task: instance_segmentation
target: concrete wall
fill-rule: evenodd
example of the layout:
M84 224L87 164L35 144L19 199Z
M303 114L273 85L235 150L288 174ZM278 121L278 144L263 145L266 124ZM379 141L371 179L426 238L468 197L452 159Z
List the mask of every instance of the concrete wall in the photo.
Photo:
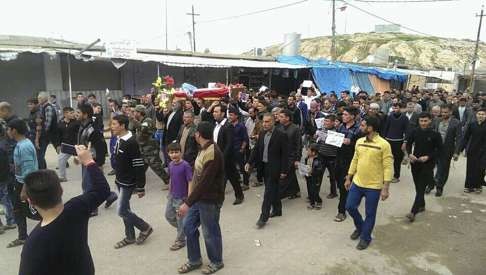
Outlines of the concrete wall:
M127 94L142 94L150 92L153 83L157 76L157 63L153 62L148 62L130 61L121 68L122 90ZM163 76L169 75L174 78L176 87L180 87L182 83L186 82L198 87L207 87L207 82L220 82L225 83L226 79L226 69L222 68L202 68L180 67L171 67L161 64L159 67L160 75Z
M0 61L0 101L7 101L11 103L16 113L24 118L28 113L26 105L26 100L35 95L40 91L45 90L45 78L44 71L43 56L39 54L21 53L16 59L9 61Z
M71 62L71 74L72 90L90 91L91 90L104 90L107 88L111 90L121 90L121 72L115 68L111 62L106 61L86 62L76 59L71 56L70 58ZM63 85L63 90L69 90L68 81L68 75L66 55L61 55L61 66Z
M43 57L44 68L45 84L47 91L61 91L63 88L61 66L61 59L59 55L52 55L44 54Z

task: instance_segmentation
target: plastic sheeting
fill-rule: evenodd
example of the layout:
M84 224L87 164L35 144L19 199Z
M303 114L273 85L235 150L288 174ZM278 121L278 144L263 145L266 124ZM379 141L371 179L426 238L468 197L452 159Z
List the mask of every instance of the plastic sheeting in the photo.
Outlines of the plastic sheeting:
M317 67L329 67L347 69L351 72L358 73L365 73L376 76L379 78L386 80L393 80L398 81L403 83L407 81L408 75L405 73L373 67L368 67L357 65L345 63L337 62L330 62L325 59L311 60L306 58L302 56L279 56L275 59L281 63L285 63L293 65L298 65L310 67L314 68Z
M351 73L353 84L353 85L359 87L360 91L365 91L370 95L374 94L375 90L371 83L367 73L356 72L352 72L354 73Z
M332 91L338 93L341 91L348 90L351 88L352 84L351 74L349 70L345 68L325 67L313 67L312 71L314 79L320 91L328 93Z
M370 75L368 76L371 83L374 88L375 92L381 93L385 91L390 91L390 81L385 80L381 79L374 75Z

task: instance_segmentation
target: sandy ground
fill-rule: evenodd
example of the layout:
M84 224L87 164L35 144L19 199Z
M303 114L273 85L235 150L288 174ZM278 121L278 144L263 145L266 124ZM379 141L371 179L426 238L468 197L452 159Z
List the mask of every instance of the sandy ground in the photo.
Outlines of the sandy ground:
M460 159L451 169L451 175L442 198L437 198L432 195L426 197L427 211L419 215L415 223L409 225L403 217L410 209L414 196L414 189L409 169L403 166L401 183L391 185L391 198L379 205L373 243L366 251L357 251L355 247L357 243L348 239L354 228L350 218L341 224L331 221L336 213L337 199L324 201L324 208L319 211L306 209L305 199L283 200L284 216L272 219L264 229L258 231L255 226L262 200L263 187L253 188L245 192L245 202L237 207L231 204L235 196L228 184L226 200L221 213L221 223L223 238L225 268L217 274L401 274L486 274L486 194L462 194L465 170L465 159ZM160 274L177 274L176 270L186 259L186 249L171 253L168 248L175 238L175 230L163 219L167 192L161 190L161 185L151 170L148 174L147 195L144 199L132 198L132 209L154 227L154 233L143 246L130 246L116 251L112 246L123 237L123 227L121 219L116 215L116 205L106 210L100 208L100 215L90 220L89 239L97 274L105 275ZM21 248L5 249L7 243L16 238L16 230L12 230L0 236L0 275L17 274ZM65 200L81 193L80 168L72 165L68 170L69 182L63 184ZM56 154L49 147L48 158L48 167L56 167ZM329 189L326 177L320 195L325 197ZM300 179L302 194L306 196L305 183ZM34 226L34 222L29 221L29 230ZM108 177L109 182L113 184L113 177ZM204 262L208 260L203 250ZM198 270L190 274L200 274Z

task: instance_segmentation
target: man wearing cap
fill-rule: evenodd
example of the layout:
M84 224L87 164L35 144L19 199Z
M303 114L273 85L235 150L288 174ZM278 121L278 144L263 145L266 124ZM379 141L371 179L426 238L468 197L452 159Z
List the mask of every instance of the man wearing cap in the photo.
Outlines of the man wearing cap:
M149 166L160 179L166 184L168 184L168 176L165 170L163 169L161 160L158 153L159 152L159 148L156 141L152 138L155 130L153 120L146 115L147 110L145 106L141 105L136 105L134 113L134 118L137 123L137 127L135 129L136 139L140 147L140 150L144 160L146 170Z

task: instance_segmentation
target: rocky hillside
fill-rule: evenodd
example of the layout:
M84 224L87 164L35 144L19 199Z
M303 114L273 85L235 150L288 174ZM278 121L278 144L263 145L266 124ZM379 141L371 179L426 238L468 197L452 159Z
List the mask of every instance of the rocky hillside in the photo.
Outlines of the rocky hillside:
M358 33L354 34L337 36L337 52L338 60L348 62L386 64L395 60L399 60L399 64L407 65L411 68L436 69L442 69L446 68L461 72L464 70L466 63L470 64L474 50L474 41L421 36L401 33ZM301 40L300 50L300 54L313 59L318 58L330 58L331 37L327 36L325 37L318 37ZM479 70L486 70L486 43L481 43L479 49ZM274 56L281 54L281 45L274 45L265 49L265 55ZM465 70L469 70L469 65L467 65Z

